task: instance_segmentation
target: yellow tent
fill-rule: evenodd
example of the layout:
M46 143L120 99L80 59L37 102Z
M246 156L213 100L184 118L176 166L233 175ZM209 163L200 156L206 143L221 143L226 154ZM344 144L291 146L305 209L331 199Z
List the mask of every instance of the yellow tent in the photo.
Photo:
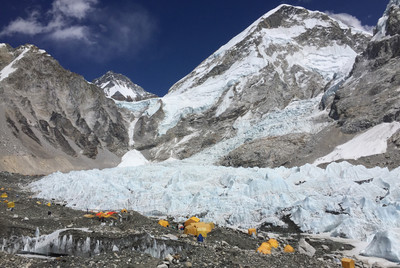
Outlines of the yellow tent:
M158 224L164 227L169 227L169 222L165 220L159 220Z
M257 228L251 228L249 229L248 230L248 234L251 235L254 233L256 235L257 234L256 229Z
M295 251L293 247L289 245L286 245L284 249L284 252L287 253L294 253Z
M271 254L271 245L267 242L263 242L259 248L258 247L257 252L259 252L263 254Z
M123 209L122 208L121 213L127 213L128 212L127 209Z
M7 193L3 193L1 196L1 198L8 198L8 197Z
M188 225L187 225L184 230L184 234L188 234L192 235L197 236L197 228L192 224Z
M191 218L187 220L184 224L184 226L186 226L192 223L200 222L200 219L196 217L191 217Z
M88 218L93 218L96 216L92 214L86 214L84 215L83 216L83 217Z
M200 235L201 233L203 237L207 237L207 234L212 231L215 227L214 223L197 222L195 223L191 223L185 227L184 232L186 234L190 234L196 236Z
M13 202L8 202L7 205L8 208L14 208L15 207L15 203Z
M347 258L342 258L341 263L342 263L342 267L345 268L354 268L355 266L355 261L353 259Z
M277 240L275 239L269 239L268 243L272 246L270 247L277 248L278 248L279 244Z

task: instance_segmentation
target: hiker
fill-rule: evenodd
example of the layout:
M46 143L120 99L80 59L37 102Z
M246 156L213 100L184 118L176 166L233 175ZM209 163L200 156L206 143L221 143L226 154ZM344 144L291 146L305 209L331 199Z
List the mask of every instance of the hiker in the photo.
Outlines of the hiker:
M203 242L204 240L203 235L201 234L199 234L197 238L198 243L199 242Z

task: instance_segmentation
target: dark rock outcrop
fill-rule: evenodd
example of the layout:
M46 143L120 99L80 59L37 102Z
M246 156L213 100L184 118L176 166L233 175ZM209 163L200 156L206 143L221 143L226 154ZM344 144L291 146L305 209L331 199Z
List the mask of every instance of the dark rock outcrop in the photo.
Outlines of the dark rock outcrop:
M384 22L385 17L381 19L380 23L382 28L376 34L365 50L357 59L350 76L337 92L329 115L338 122L343 132L348 133L356 133L364 130L383 122L400 121L400 32L398 27L400 19L400 7L391 1L385 13L388 16ZM379 35L385 32L385 36Z

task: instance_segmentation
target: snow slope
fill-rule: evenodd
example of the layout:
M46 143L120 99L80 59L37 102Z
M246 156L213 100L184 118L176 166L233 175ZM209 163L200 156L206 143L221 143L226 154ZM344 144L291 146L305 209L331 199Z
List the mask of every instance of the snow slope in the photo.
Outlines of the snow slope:
M29 45L28 47L23 48L23 49L19 56L15 59L9 64L3 68L0 72L0 82L6 78L11 74L17 70L18 69L14 67L14 64L24 57L25 53L29 51L30 49Z
M400 122L394 122L392 123L383 123L376 126L357 136L351 140L342 145L338 146L329 154L316 160L313 164L318 165L322 163L327 163L342 159L359 159L357 158L368 156L385 153L387 149L387 141L396 131L400 129Z
M148 163L148 160L138 151L136 150L132 150L128 152L122 157L121 163L117 166L120 167L128 167L139 166L144 165Z

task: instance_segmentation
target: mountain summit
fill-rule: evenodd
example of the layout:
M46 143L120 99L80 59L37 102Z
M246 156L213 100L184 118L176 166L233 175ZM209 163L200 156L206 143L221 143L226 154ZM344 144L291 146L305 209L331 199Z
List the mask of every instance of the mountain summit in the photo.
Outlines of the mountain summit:
M336 20L321 12L310 11L304 8L287 5L281 5L264 15L205 60L189 74L173 85L168 94L161 99L162 104L156 103L150 109L158 112L146 113L136 122L134 139L136 148L145 149L147 156L154 160L164 160L171 157L183 159L210 148L224 140L227 144L211 154L214 158L222 157L241 144L262 138L297 134L298 136L288 136L279 143L285 148L285 144L305 144L312 134L321 130L321 122L327 123L326 118L320 120L313 115L314 103L319 103L323 94L342 81L349 75L357 55L363 51L371 37L368 33L352 28ZM294 153L288 150L282 158ZM287 161L283 160L272 165L279 165ZM231 139L232 144L228 144L227 139Z
M109 71L99 78L94 79L93 83L104 90L104 92L108 98L110 98L121 101L129 101L129 102L142 100L157 97L157 96L144 90L143 88L138 85L134 83L127 77L121 74L115 73L113 71Z

